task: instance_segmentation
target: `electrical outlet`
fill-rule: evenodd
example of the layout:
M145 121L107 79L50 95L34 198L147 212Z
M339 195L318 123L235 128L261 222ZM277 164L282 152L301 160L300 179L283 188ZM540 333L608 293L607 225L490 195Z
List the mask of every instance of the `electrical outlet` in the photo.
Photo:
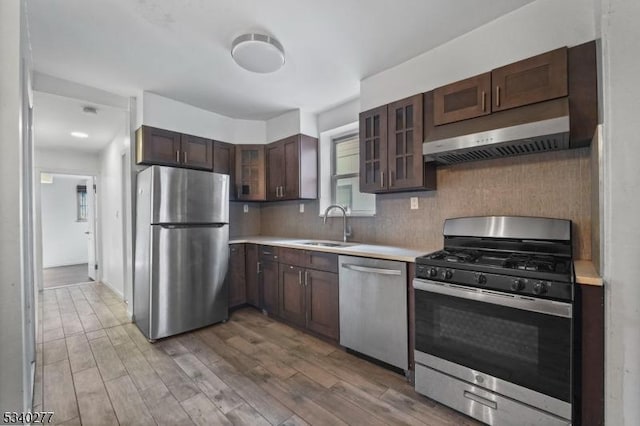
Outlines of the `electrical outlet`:
M304 213L304 205L305 204L301 203L299 205L299 211L300 213Z
M244 204L243 207L243 211L244 213L248 213L249 209L249 208L248 204Z
M410 200L410 206L411 210L416 210L419 208L418 201L418 197L411 197Z

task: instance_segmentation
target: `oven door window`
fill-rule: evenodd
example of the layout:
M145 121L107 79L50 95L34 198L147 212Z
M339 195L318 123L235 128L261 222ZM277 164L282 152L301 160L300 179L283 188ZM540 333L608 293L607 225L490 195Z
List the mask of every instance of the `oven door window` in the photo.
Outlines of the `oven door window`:
M565 401L570 403L571 385L571 319L434 293L416 290L415 295L416 329L416 350L450 361Z

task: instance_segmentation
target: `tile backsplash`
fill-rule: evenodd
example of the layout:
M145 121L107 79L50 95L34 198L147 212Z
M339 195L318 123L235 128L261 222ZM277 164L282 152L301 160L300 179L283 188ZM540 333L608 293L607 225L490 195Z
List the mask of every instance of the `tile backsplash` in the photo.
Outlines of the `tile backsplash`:
M562 151L437 167L437 191L378 195L376 199L376 217L347 219L354 230L351 240L360 242L393 245L422 250L429 252L443 247L442 228L445 218L481 215L505 215L538 216L571 219L574 223L574 257L584 259L591 259L591 170L590 148ZM305 213L299 213L299 201L250 204L250 212L244 215L241 203L232 203L231 236L258 235L339 240L342 236L342 217L329 218L325 226L321 220L318 201L305 201ZM419 209L410 211L410 197L418 197Z

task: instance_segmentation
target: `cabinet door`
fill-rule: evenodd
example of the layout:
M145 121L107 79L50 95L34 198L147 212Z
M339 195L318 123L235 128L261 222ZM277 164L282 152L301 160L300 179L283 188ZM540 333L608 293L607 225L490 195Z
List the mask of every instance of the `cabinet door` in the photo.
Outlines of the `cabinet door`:
M264 145L238 145L236 148L236 191L237 199L241 200L260 201L265 201L265 170Z
M273 261L260 261L261 269L260 268L261 297L261 308L268 313L276 315L278 314L279 297L278 292L279 287L278 282L278 263Z
M308 329L332 339L337 340L339 336L339 297L338 274L322 271L318 271L307 269L305 272L306 304L307 320L306 325Z
M232 307L241 305L245 303L247 294L246 289L245 255L245 248L244 244L232 244L230 247L229 270L227 275L229 278L229 306Z
M266 187L266 198L271 201L280 199L282 196L283 180L284 168L283 147L281 143L278 142L267 145L265 154L266 160L266 172L267 176Z
M245 244L245 270L246 292L246 303L250 304L256 307L261 305L260 299L259 282L259 269L261 265L259 264L258 245L252 244Z
M279 316L303 328L305 324L305 289L303 279L304 272L303 268L291 265L280 264L279 271Z
M213 168L213 145L211 140L195 136L182 134L181 137L181 164L186 167L211 171Z
M143 126L136 132L136 155L138 164L177 166L181 164L181 134L179 133L147 126Z
M291 200L300 198L300 145L299 141L301 136L297 135L286 139L282 143L283 167L282 171L283 179L283 188L281 191L281 198Z
M388 167L389 173L387 189L392 190L423 187L423 172L424 162L422 153L423 133L423 106L422 93L388 105Z
M359 117L360 147L360 188L361 192L369 193L382 192L387 188L387 182L384 178L388 179L387 166L387 106L384 106L361 113Z
M568 92L567 63L567 48L564 47L496 69L492 71L492 86L494 91L492 103L492 111L498 111L543 101L560 97L567 96Z
M235 200L235 145L219 141L213 141L213 172L230 175L230 199Z
M435 89L433 95L434 115L433 119L435 125L439 125L481 116L491 113L491 73L486 73Z

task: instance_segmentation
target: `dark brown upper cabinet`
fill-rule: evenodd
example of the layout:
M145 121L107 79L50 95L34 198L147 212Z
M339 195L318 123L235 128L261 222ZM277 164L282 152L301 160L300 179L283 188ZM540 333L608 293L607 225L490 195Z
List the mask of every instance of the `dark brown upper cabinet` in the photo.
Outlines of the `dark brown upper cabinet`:
M136 132L136 160L138 164L177 166L181 165L181 134L179 133L147 126L141 126Z
M367 193L377 193L435 189L435 166L424 164L422 153L423 131L423 106L422 93L414 96L377 108L364 112L360 114L360 191Z
M208 170L213 170L213 144L211 140L191 135L181 134L181 166L197 169Z
M235 172L236 176L236 199L240 200L255 201L263 201L266 199L265 176L265 145L237 145L235 154L236 160L236 168Z
M434 125L440 125L490 114L491 110L491 73L485 73L480 75L440 87L434 90L433 96L434 120Z
M268 201L304 199L317 199L318 153L317 139L302 134L298 134L272 143L266 146L267 189L266 193Z
M230 200L236 200L235 179L235 146L232 144L219 141L213 141L213 172L230 175Z
M385 175L388 179L387 150L387 105L364 112L360 113L359 117L360 149L360 191L366 193L384 192L386 189L386 184Z
M136 132L136 160L138 164L174 166L212 171L213 167L213 149L212 140L142 125Z
M492 111L499 111L548 100L568 96L567 59L567 48L564 47L495 69L491 72L492 86L494 91L492 99Z

